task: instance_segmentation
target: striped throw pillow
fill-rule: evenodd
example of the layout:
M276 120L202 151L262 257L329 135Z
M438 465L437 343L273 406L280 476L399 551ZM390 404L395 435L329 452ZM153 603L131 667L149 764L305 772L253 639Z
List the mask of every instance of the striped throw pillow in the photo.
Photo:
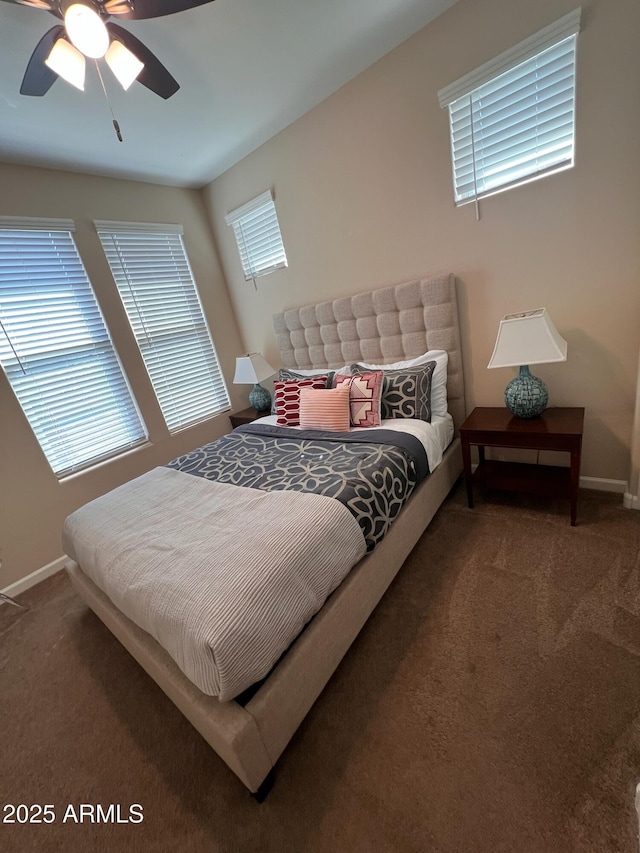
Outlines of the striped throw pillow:
M275 381L274 386L274 391L277 420L277 424L283 426L297 426L300 421L300 394L302 388L322 389L326 388L326 376L297 381Z
M305 429L311 429L343 432L348 431L350 424L349 393L348 385L333 389L319 389L303 388L300 392L300 426Z

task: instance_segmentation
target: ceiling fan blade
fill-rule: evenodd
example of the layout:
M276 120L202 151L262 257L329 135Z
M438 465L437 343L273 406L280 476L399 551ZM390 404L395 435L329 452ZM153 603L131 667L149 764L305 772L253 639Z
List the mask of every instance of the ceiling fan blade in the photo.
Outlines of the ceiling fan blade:
M41 39L32 54L25 72L20 91L22 95L37 96L44 96L59 76L44 63L55 43L64 30L63 26L57 25L50 29Z
M212 2L214 0L105 0L103 7L108 14L124 19L139 20L166 16Z
M16 5L25 5L33 8L37 8L53 12L55 0L3 0L6 2L12 3Z
M149 49L130 32L113 23L109 22L106 26L112 37L119 41L133 53L145 65L137 79L142 84L162 98L167 99L177 92L180 87L176 80L165 67Z

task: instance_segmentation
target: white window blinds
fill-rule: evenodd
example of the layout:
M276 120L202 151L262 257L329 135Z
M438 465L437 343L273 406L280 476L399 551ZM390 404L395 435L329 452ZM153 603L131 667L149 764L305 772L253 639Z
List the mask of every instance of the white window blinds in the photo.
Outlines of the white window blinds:
M205 319L182 239L180 227L171 225L148 225L136 223L96 222L96 227L168 429L173 432L230 408L230 402L213 343Z
M225 218L227 224L233 227L245 278L251 280L287 266L287 260L271 190L266 192L228 214Z
M60 477L144 442L146 433L72 237L73 223L68 221L14 220L3 218L0 222L0 362L52 469Z
M439 92L440 105L449 108L455 202L461 204L540 176L573 166L574 152L576 45L581 15L578 9Z

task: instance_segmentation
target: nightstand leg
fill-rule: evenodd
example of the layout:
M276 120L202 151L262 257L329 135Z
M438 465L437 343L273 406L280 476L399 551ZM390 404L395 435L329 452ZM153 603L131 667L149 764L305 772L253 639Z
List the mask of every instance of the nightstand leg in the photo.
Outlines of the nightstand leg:
M462 440L461 445L463 460L463 466L467 493L468 507L474 508L472 475L471 462L470 444Z
M571 452L571 469L570 473L571 481L570 490L571 512L571 526L576 526L577 520L577 509L581 455L580 450Z

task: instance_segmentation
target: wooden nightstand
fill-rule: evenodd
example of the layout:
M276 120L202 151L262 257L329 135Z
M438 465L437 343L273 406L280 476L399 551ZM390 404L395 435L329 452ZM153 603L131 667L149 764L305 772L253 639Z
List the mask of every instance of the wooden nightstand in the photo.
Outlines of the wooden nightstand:
M576 524L584 408L549 408L539 417L528 419L514 417L505 407L487 408L480 407L475 409L460 427L460 434L469 508L473 508L473 485L475 481L492 488L527 492L547 496L564 496L570 499L572 527ZM485 460L486 446L542 450L565 451L570 454L570 467L564 467ZM470 447L473 443L478 446L479 464L472 474Z
M270 414L270 410L258 412L255 408L249 406L249 408L233 414L229 416L233 430L240 425L248 424L258 419Z

